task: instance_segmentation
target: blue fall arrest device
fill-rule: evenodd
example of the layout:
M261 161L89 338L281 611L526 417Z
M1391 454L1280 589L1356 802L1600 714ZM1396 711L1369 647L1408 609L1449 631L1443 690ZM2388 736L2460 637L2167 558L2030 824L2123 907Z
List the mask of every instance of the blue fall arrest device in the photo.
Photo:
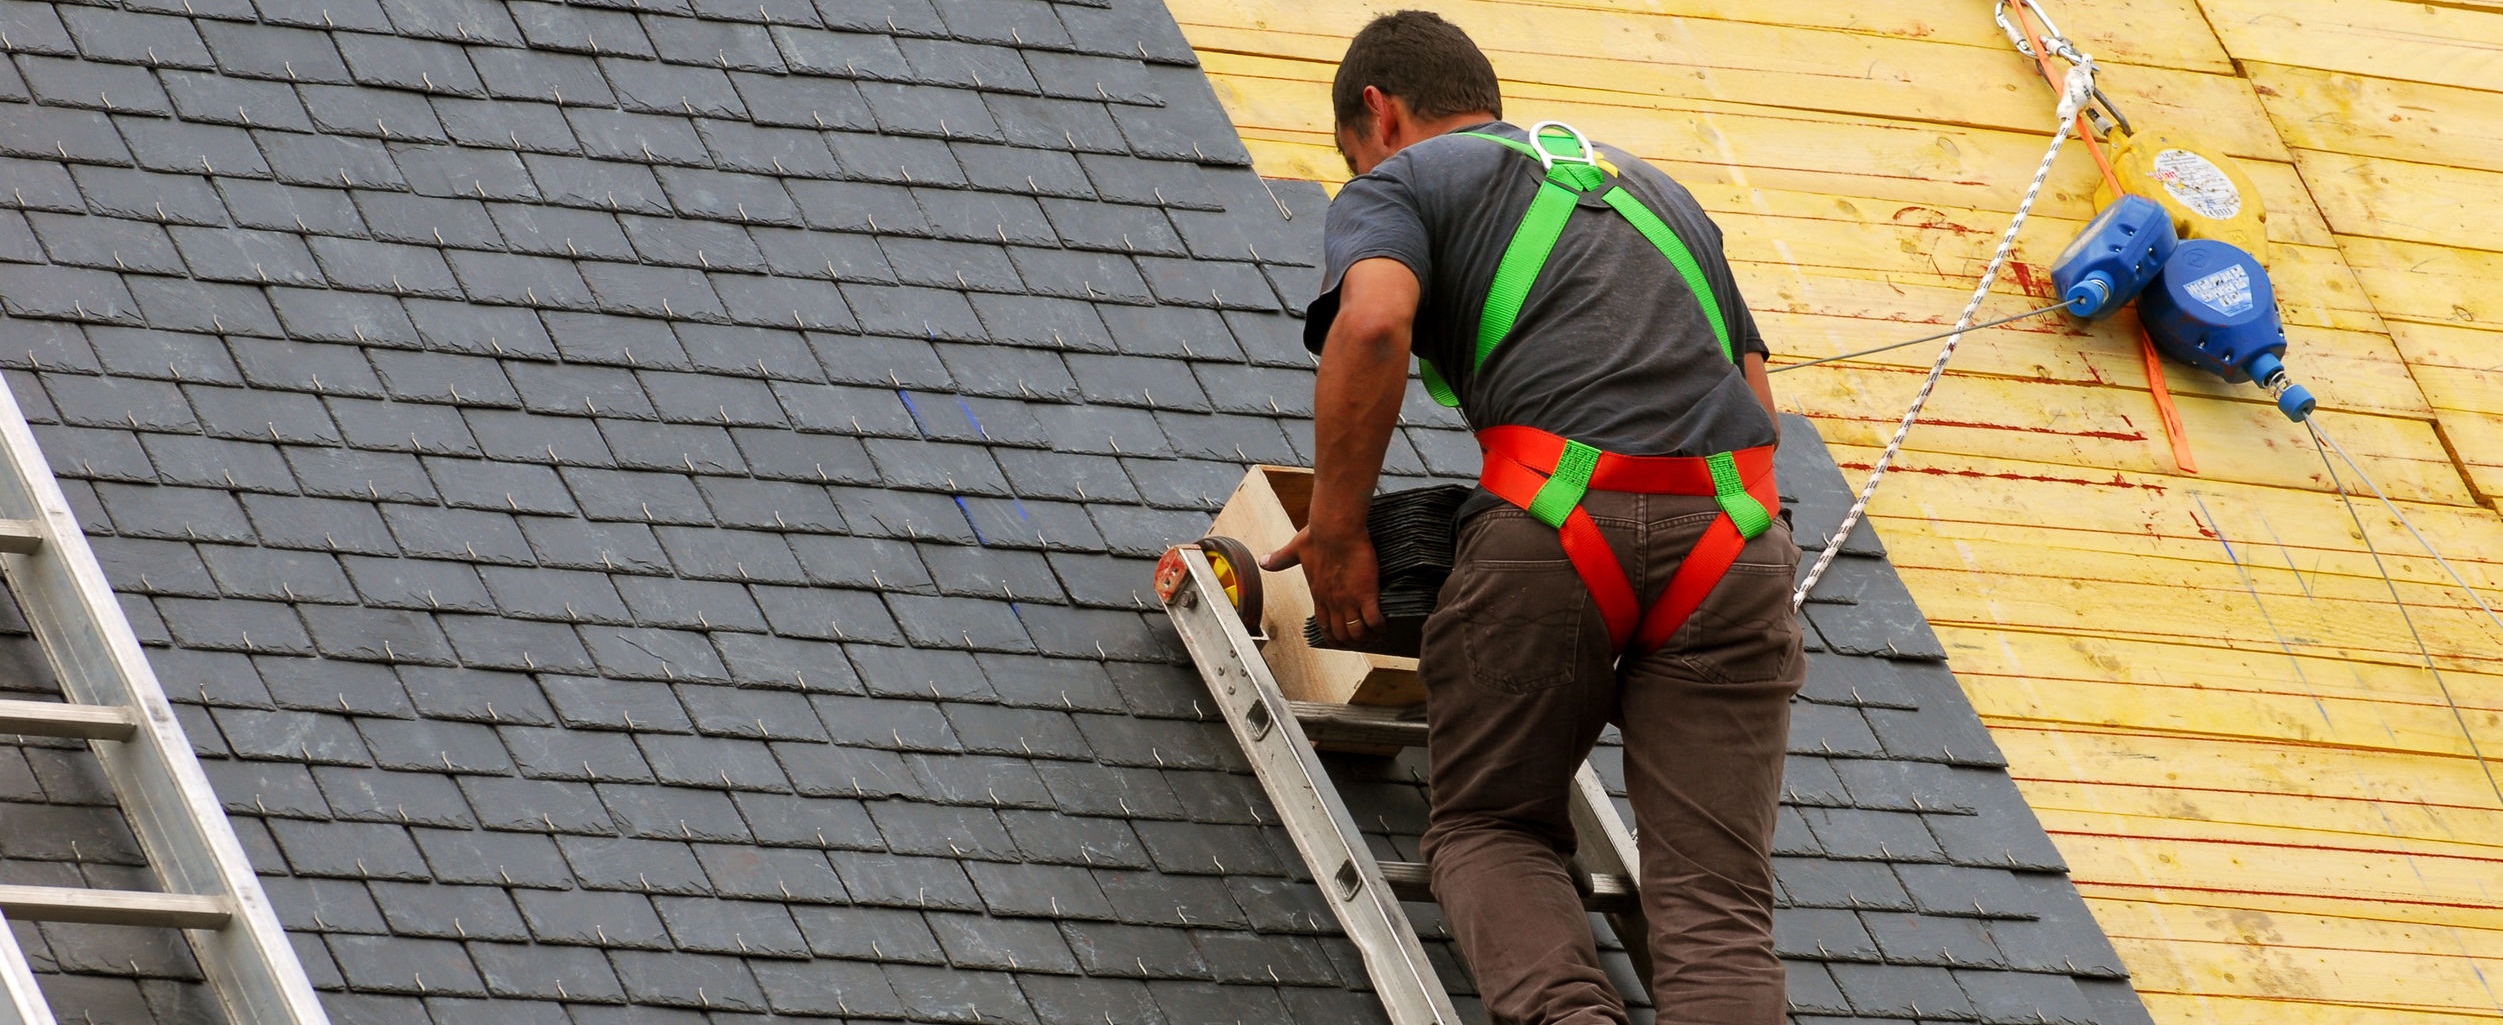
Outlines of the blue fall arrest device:
M2180 242L2139 298L2139 312L2151 339L2164 354L2207 370L2232 383L2255 381L2270 392L2287 418L2300 422L2311 414L2317 403L2306 388L2289 380L2281 358L2287 344L2268 273L2248 252L2222 241L2198 239Z
M2122 308L2153 280L2177 248L2178 241L2171 215L2158 203L2137 195L2124 195L2100 212L2059 256L2052 271L2053 290L2069 304L2069 313L2087 320L2098 320Z

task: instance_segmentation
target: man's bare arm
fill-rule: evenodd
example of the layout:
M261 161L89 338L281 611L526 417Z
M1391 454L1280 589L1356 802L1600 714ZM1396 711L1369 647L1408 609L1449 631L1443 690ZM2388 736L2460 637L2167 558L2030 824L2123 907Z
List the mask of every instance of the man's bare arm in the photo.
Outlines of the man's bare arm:
M1772 393L1764 357L1756 353L1747 353L1742 358L1742 370L1748 384L1758 400L1773 421L1778 445L1781 428L1781 412L1777 407Z
M1263 561L1271 571L1303 565L1313 594L1316 619L1327 637L1342 642L1360 640L1386 623L1379 609L1377 563L1366 529L1366 515L1406 387L1414 321L1421 290L1413 271L1395 259L1371 258L1352 265L1342 279L1340 307L1325 344L1315 387L1315 483L1307 526L1286 546Z

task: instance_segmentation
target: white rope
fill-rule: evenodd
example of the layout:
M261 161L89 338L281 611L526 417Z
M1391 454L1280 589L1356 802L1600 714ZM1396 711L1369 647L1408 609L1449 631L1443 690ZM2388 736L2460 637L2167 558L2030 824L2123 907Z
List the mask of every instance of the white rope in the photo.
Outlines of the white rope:
M2094 65L2080 62L2070 68L2058 109L2057 128L2041 163L1968 304L1855 501L1793 597L1793 610L1799 608L1826 572L1857 525L1956 350L2013 251L2015 241L2051 171L2080 109L2092 94Z

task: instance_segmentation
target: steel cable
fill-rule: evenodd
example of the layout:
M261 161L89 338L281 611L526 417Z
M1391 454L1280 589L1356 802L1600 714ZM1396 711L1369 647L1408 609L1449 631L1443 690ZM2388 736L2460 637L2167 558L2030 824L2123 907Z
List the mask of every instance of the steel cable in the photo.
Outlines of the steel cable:
M2491 763L2486 759L2470 725L2458 704L2413 619L2378 548L2371 539L2352 498L2330 458L2330 449L2336 448L2340 457L2361 477L2365 476L2360 466L2312 419L2307 417L2304 422L2315 441L2315 448L2378 572L2427 669L2431 674L2444 701L2461 729L2471 752L2499 801L2503 801L2503 782L2498 781ZM2492 617L2493 611L2470 589L2470 597ZM2367 483L2387 506L2391 503L2378 487L2365 478ZM2432 552L2431 547L2419 533L2416 538ZM2433 553L2436 560L2448 565L2438 553ZM2402 513L2400 522L2407 523Z
M1767 373L1776 373L1867 356L1964 333L2001 326L2070 307L2070 302L2063 301L2032 310L1966 327L1871 348L1770 368Z

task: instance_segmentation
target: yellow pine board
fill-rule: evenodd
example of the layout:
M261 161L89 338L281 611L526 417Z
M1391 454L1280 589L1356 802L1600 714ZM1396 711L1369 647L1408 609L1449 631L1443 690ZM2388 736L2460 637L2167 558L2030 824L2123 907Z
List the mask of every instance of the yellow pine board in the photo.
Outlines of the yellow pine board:
M2048 318L1966 333L1951 366L1952 373L2059 382L2144 393L2145 373L2133 316L2125 313L2108 324L2085 329ZM2318 395L2337 396L2333 408L2418 418L2434 416L2406 365L2390 355L2387 337L2298 326L2290 329L2289 364ZM1755 286L1744 284L1757 325L1773 350L1775 365L1840 355L1945 332L1966 296L1938 287L1939 315L1920 321L1816 312L1802 313L1754 308ZM1786 373L1776 382L1805 381L1808 375L1854 375L1874 366L1925 371L1943 342L1932 341ZM2263 392L2169 363L2167 379L2174 394L2259 402ZM1978 316L1982 321L2023 311L2025 298L1995 296ZM1810 280L1793 294L1825 292L1830 280Z
M2162 705L2187 692L2292 696L2371 714L2383 706L2399 709L2444 709L2447 722L2449 701L2483 712L2503 711L2503 674L2445 671L2443 683L2450 688L2451 699L2419 665L2389 665L2272 650L2233 650L2214 645L2189 646L2120 638L2098 638L1942 624L1936 630L1968 692L1988 688L2006 692L1991 698L2007 711L1991 713L2004 718L2057 718L2099 728L2134 727L2171 712ZM2135 688L2149 708L2113 710L2139 716L2139 721L2091 713L2105 704L2095 691L2080 689L2078 700L2070 700L2070 689L2093 686Z
M2451 863L2471 871L2485 865L2503 871L2503 846L2471 842L2452 842L2422 837L2373 836L2323 831L2288 825L2210 822L2162 815L2132 815L2101 811L2044 810L2057 819L2059 831L2155 843L2181 843L2316 852L2345 852ZM2503 908L2503 902L2492 902L2492 906ZM2491 896L2503 900L2503 892Z
M2503 279L2503 253L2365 237L2342 237L2339 249L2383 318L2480 327L2491 331L2503 331L2503 290L2494 286Z
M2476 491L2490 502L2503 500L2503 422L2491 416L2475 414L2447 414L2440 418L2437 426L2442 436L2457 455L2461 468Z
M2305 573L2314 572L2318 560L2363 552L2343 502L2320 481L2320 490L2297 490L2156 474L2107 471L2090 477L2068 467L1917 452L1899 463L1901 477L1890 476L1871 509L1887 533L1913 529L1951 538L1969 532L1982 537L2020 523L2027 529L2157 539L2214 539L2216 533L2270 561L2281 559L2274 547L2288 546ZM2474 586L2503 590L2503 520L2474 507L2401 501L2402 509ZM2394 518L2367 494L2356 505L2396 577L2428 584L2445 578ZM1875 447L1834 446L1835 455L1848 467L1875 458ZM2083 547L2106 544L2088 537L2072 543ZM2348 418L2323 417L2333 429ZM2378 475L2381 467L2362 459Z
M2144 932L2120 931L2112 937L2116 947L2130 944L2193 945L2206 948L2170 957L2158 955L2133 972L2133 984L2150 990L2278 1001L2303 1000L2313 1006L2378 1016L2393 1010L2471 1015L2493 1020L2503 1016L2484 994L2480 972L2503 966L2483 959L2441 956L2419 951L2380 952L2232 940L2190 939L2173 934L2168 919L2130 923Z
M2503 195L2503 172L2311 150L2297 150L2295 163L2331 227L2340 234L2494 250L2503 249L2503 204L2469 202L2471 198ZM2503 94L2491 98L2503 107Z
M2051 569L2032 577L2008 574L1979 577L1961 570L1904 564L1897 567L1932 623L2199 646L2222 646L2260 654L2290 646L2296 653L2397 666L2423 663L2406 624L2388 602L2321 597L2315 616L2353 616L2327 635L2279 624L2273 632L2245 591L2219 580L2177 584L2088 578ZM2482 615L2468 610L2411 606L2408 613L2439 666L2487 674L2503 673L2503 651L2493 647L2496 631ZM2468 721L2486 750L2503 758L2503 709L2469 710ZM2127 608L2137 618L2117 621L2108 612Z
M2277 694L2185 687L2158 689L2143 685L2074 680L2057 681L2062 693L2048 694L2042 680L1966 676L1963 684L1977 711L1989 721L2049 726L2071 725L2225 738L2245 738L2349 749L2400 751L2471 758L2473 749L2450 708L2437 704L2405 704L2302 693L2304 680ZM2489 677L2487 710L2462 712L2483 723L2476 738L2479 748L2503 757L2503 709L2493 708L2492 697L2503 697L2503 687Z
M2414 322L2393 322L2391 335L2394 345L2412 368L2454 370L2470 376L2441 389L2428 382L2425 396L2438 407L2503 414L2503 353L2496 349L2501 342L2492 331L2467 325Z
M2090 898L2097 916L2115 936L2136 939L2167 938L2184 942L2265 945L2272 944L2302 949L2347 950L2368 953L2422 953L2433 958L2455 958L2480 962L2487 971L2503 966L2503 936L2492 930L2349 917L2294 911L2258 911L2243 908L2143 903Z
M2007 39L1988 18L1926 0L1867 0L1846 4L1776 5L1754 0L1528 0L1517 5L1527 8L1578 8L1707 18L1790 27L1827 28L1863 34L1991 47L2008 47ZM2082 0L2057 5L2059 25L2079 48L2101 60L2230 74L2233 69L2192 0ZM1186 11L1213 21L1227 16L1217 5L1194 0L1173 5L1178 15Z
M2496 353L2497 333L2449 325L2393 321L2392 338L2407 359L2412 374L2436 412L2438 429L2475 489L2491 501L2503 496L2503 357Z
M2088 883L2078 888L2099 916L2104 905L2125 902L2161 908L2212 909L2272 916L2291 915L2344 920L2368 925L2390 923L2439 930L2454 930L2463 942L2493 943L2492 934L2503 933L2503 912L2468 906L2445 906L2425 903L2407 905L2312 896L2247 893L2189 893L2126 885ZM2479 950L2503 949L2480 945Z
M2206 819L2170 814L2143 814L2110 809L2076 809L2045 802L2036 809L2057 819L2061 831L2146 841L2173 841L2295 850L2347 851L2455 862L2468 867L2491 863L2503 868L2503 844L2417 835L2381 834L2317 828L2308 823L2262 822Z
M2428 4L2358 0L2200 0L2210 22L2230 54L2237 59L2503 92L2503 17Z
M2214 583L2237 590L2256 589L2264 599L2316 603L2330 601L2386 601L2388 593L2369 554L2355 541L2338 548L2282 546L2264 532L2272 523L2239 513L2221 525L2231 532L2232 549L2212 538L2114 535L2043 529L2020 521L1991 530L1963 524L1896 528L1893 520L1884 520L1892 554L1900 561L1944 570L1960 566L1982 578L2004 574L2018 578L2071 571L2098 580L2175 582L2190 586ZM2412 542L2375 535L2400 594L2413 606L2469 608L2466 600ZM2309 629L2310 609L2292 608L2279 618ZM2038 560L2001 564L1993 557L2021 555L2026 549L2042 553ZM2491 575L2490 564L2466 570L2473 577ZM2036 500L2061 497L2048 488L2036 492ZM2503 652L2503 627L2496 627L2495 648Z
M1929 222L1959 230L1999 231L2013 208L1976 208L1960 203L1931 206L1926 209L1895 207L1854 201L1854 194L1829 187L1805 191L1766 187L1747 189L1717 183L1687 184L1702 206L1717 217L1727 213L1761 213L1860 221L1879 218L1898 223ZM2301 177L2291 164L2257 160L2242 162L2266 196L2271 240L2281 243L2332 248L2336 241L2310 200ZM2033 217L2064 223L2070 231L2080 227L2097 212L2090 204L2090 197L2062 196L2057 203L2046 203L2048 193L2036 203ZM1835 184L1845 184L1851 179L1838 177ZM2021 170L2030 177L2031 164ZM2091 179L2084 186L2091 193Z
M2316 795L2258 794L2211 787L2112 786L2086 781L2028 778L2021 785L2029 804L2040 813L2129 816L2177 830L2206 831L2228 837L2242 830L2293 831L2316 838L2320 846L2388 846L2420 841L2440 845L2468 838L2491 839L2503 825L2503 809L2450 807L2377 800L2327 800ZM2242 907L2249 900L2221 901L2211 898L2183 898L2192 902ZM2496 913L2495 926L2503 929L2503 912ZM2349 909L2344 914L2371 914Z
M1347 177L1343 159L1324 137L1315 137L1311 142L1259 138L1246 129L1243 141L1255 164L1262 174L1274 177L1321 181L1335 194L1336 185Z
M1979 47L1783 26L1557 7L1528 7L1499 0L1454 0L1437 8L1481 43L1512 100L1517 85L1616 91L1650 99L1736 99L1793 109L2045 132L2055 98L2032 63L2006 45ZM2285 160L2283 148L2247 82L2235 77L2165 68L2112 66L2098 82L2135 119L2176 123L2192 117L2213 119L2209 143L2236 155ZM1317 81L1326 82L1350 35L1375 11L1267 0L1240 0L1184 27L1202 50L1282 55ZM1324 105L1314 117L1325 125L1330 111Z
M2265 223L2270 241L2280 244L2295 244L2318 247L2334 246L2335 242L2304 181L2293 165L2277 161L2245 160L2240 162L2242 169L2252 177L2267 215Z
M2245 67L2287 146L2423 163L2503 171L2503 106L2490 91L2252 62Z
M2503 866L2489 860L2434 858L2348 849L2324 849L2277 845L2252 845L2210 840L2140 838L2105 835L2086 829L2069 831L2059 813L2043 815L2046 825L2072 864L2072 876L2083 882L2118 882L2164 889L2347 896L2368 900L2439 902L2503 909L2503 894L2493 883Z
M2158 473L2172 470L2171 456L2152 408L2140 393L2044 382L2025 382L1949 374L1935 389L1922 421L1907 439L1907 449L2069 466L2082 473ZM2308 436L2272 405L2184 396L2176 404L2199 451L2235 458L2213 458L2201 466L2204 478L2287 487L2328 487ZM1785 408L1817 418L1827 442L1843 446L1883 446L1921 382L1917 372L1870 369L1847 375L1785 374L1778 394ZM2430 425L2418 420L2359 415L2324 417L2348 451L2371 467L2376 480L2395 498L2465 505L2474 502Z
M2205 1025L2352 1025L2361 1021L2377 1025L2491 1025L2496 1016L2490 1013L2444 1012L2323 1000L2268 997L2232 997L2141 989L2140 995L2155 1022L2196 1022Z
M1518 120L1567 119L1594 138L1635 153L1685 182L1776 188L1923 203L2013 209L2029 183L2049 138L2047 122L2038 132L2015 133L1970 127L1933 125L1706 100L1662 101L1594 90L1506 84L1507 113ZM1323 182L1343 181L1348 172L1330 143L1327 79L1313 77L1307 64L1255 55L1202 53L1217 92L1247 140L1295 143L1319 150L1291 165ZM2036 208L2081 220L2092 216L2096 172L2088 155L2072 145L2064 155Z
M2211 502L2210 512L2225 520L2236 544L2253 545L2262 532L2272 531L2291 544L2338 550L2336 542L2310 540L2309 528L2353 531L2344 506L2321 477L2318 491L2301 491L2216 479L2202 479L1906 449L1870 508L1885 527L1909 519L1981 521L1995 510L2012 510L2011 517L2072 528L2129 531L2136 522L2171 530L2186 524L2204 527L2191 491ZM2500 573L2478 561L2491 558L2496 549L2478 547L2491 527L2461 528L2459 522L2491 515L2475 505L2425 503L2398 498L2408 515L2473 585L2491 592ZM2417 564L2422 552L2368 493L2354 503L2398 578L2423 583L2441 579L2431 560ZM1877 443L1828 443L1855 486L1878 453ZM2247 493L2266 503L2261 514L2219 509L2212 495ZM2134 497L2153 502L2143 520L2129 519L2126 502ZM2350 445L2350 450L2380 479L2387 466ZM1969 484L1972 496L1968 502L1956 493ZM2361 418L2323 418L2333 424ZM1821 433L1836 434L1828 425L1820 424Z
M2189 788L2223 796L2240 791L2282 795L2486 809L2502 806L2482 771L2471 760L2405 753L2342 750L2242 740L2037 728L2016 724L1994 728L1994 737L2012 762L2012 772L2022 782L2038 778L2086 780L2113 787ZM2074 864L2091 863L2064 845Z

